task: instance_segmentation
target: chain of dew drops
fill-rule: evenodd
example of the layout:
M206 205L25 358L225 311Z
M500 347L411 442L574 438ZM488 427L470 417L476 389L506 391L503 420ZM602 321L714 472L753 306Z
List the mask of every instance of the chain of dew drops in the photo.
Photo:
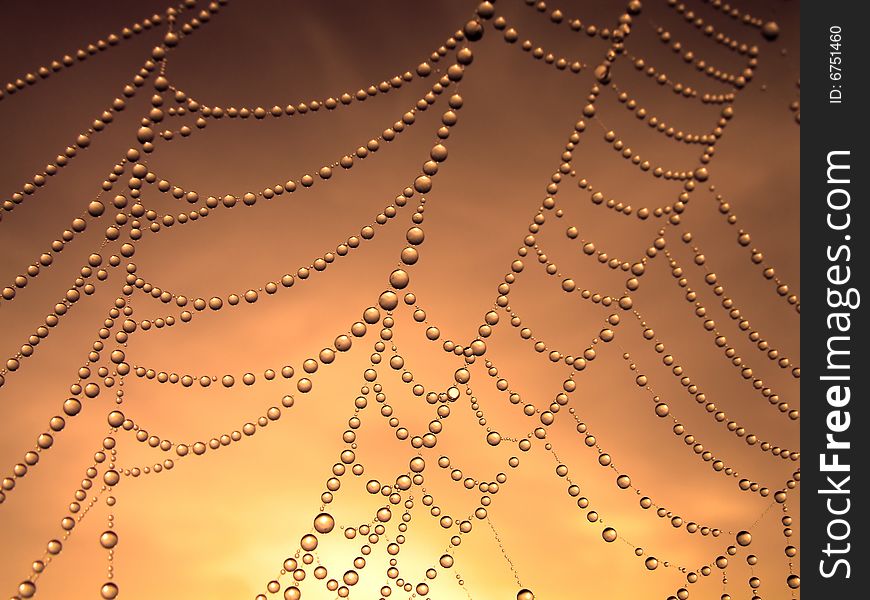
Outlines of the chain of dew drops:
M165 22L168 31L122 94L63 153L3 202L0 218L31 197L107 128L145 84L153 79L152 109L142 118L135 146L117 163L86 210L2 294L1 303L12 302L90 222L117 211L101 243L52 312L0 371L0 388L83 295L90 295L120 267L125 272L123 285L59 414L1 484L0 503L35 466L87 400L113 388L118 409L123 402L125 377L132 375L164 384L250 386L258 382L256 374L187 375L130 364L124 350L131 334L188 323L197 315L258 300L303 282L348 255L416 201L401 256L390 276L388 290L327 348L302 363L303 375L287 364L264 370L262 380L295 381L300 398L312 391L315 375L380 327L343 440L346 446L334 465L312 527L257 600L282 592L286 600L299 599L308 572L339 597L348 597L376 544L385 543L390 562L381 598L404 592L413 597L428 597L430 581L454 565L454 555L476 519L486 521L519 589L517 600L531 600L488 510L508 475L470 477L443 454L436 462L457 485L482 493L478 508L467 515L448 516L425 485L423 450L434 448L455 403L465 395L489 445L514 444L523 453L540 443L556 462L556 475L568 482L567 491L590 523L606 524L571 477L546 434L576 389L575 379L615 337L623 315L638 320L644 335L696 403L748 444L784 460L799 461L799 453L762 440L725 415L691 379L633 306L630 293L638 289L648 263L663 253L673 274L716 344L746 381L792 421L800 415L753 374L702 305L667 243L664 227L640 260L629 262L610 257L572 226L567 229L568 239L580 239L582 254L630 275L623 293L608 295L581 288L552 263L536 238L549 214L564 217L554 198L566 177L574 178L595 204L645 220L653 216L677 227L693 192L706 180L716 144L734 113L732 104L758 64L758 49L723 35L677 0L665 2L711 39L748 59L742 73L723 73L673 39L671 32L653 25L660 40L710 78L735 89L725 94L702 92L673 79L631 53L626 44L641 3L631 0L613 30L566 17L558 8L549 12L551 22L608 42L609 49L594 71L594 84L527 235L475 337L466 346L444 338L408 285L425 236L422 226L429 193L440 165L448 158L447 141L463 106L458 87L473 61L472 46L489 27L535 59L571 75L589 67L584 62L554 55L521 35L488 1L479 4L470 20L414 70L359 90L324 99L268 108L223 108L192 99L165 75L170 50L210 21L228 0L216 1L197 11L195 0L187 0L4 85L0 100L11 98L52 75ZM416 178L367 226L315 260L256 289L203 299L170 292L139 276L131 259L141 236L206 218L214 210L272 200L322 184L378 152L444 97L449 96L429 157ZM299 177L252 192L203 195L157 176L146 164L157 143L183 139L221 119L297 118L323 109L330 111L385 94L420 77L438 80L397 122L338 160ZM207 442L169 442L116 409L107 413L108 430L61 523L62 535L50 541L16 591L16 599L36 596L37 582L80 522L103 497L110 513L99 542L107 552L107 576L99 595L108 600L120 595L112 564L119 539L112 508L117 502L115 488L123 480L171 471L178 461L242 441L276 421L297 402L296 394L286 394L260 417L227 434L217 434ZM357 431L368 406L374 405L400 441L408 441L416 453L392 484L370 479L365 490L387 499L367 523L339 526L346 540L362 539L359 555L345 571L332 577L317 551L319 539L335 530L336 519L328 510L347 471L361 477L365 468L357 459ZM509 304L509 293L532 256L552 276L562 278L561 289L607 310L602 330L578 356L556 350L536 338ZM585 446L597 450L597 464L614 471L616 487L638 494L640 506L688 533L706 536L734 535L735 543L711 561L694 569L661 559L630 543L609 524L600 533L606 543L622 540L650 571L662 566L675 568L688 582L668 598L686 600L691 585L717 568L723 572L723 600L728 600L726 569L730 558L753 541L750 533L773 506L780 505L786 541L792 534L793 517L788 514L787 494L801 479L797 469L756 522L736 534L684 519L643 494L631 477L619 468L572 406L567 410ZM605 130L604 141L628 161L656 177L684 183L677 202L661 208L635 208L608 197L575 171L570 159L590 121ZM549 408L525 403L486 355L486 340L505 318L535 350L570 370ZM611 68L623 60L681 97L724 106L715 128L706 134L685 133L650 113L612 80ZM620 103L656 131L673 140L703 146L699 167L679 170L656 165L637 154L596 116L596 101L610 87ZM448 389L438 392L416 381L392 339L397 318L407 309L429 340L463 361ZM401 574L397 558L419 504L447 530L456 529L440 559L416 583ZM469 383L480 358L498 390L527 417L539 422L529 431L508 435L489 423ZM768 498L771 489L744 477L710 452L676 419L669 404L652 390L649 375L637 374L635 383L651 395L655 416L672 420L674 433L715 471L739 480L739 488ZM698 247L691 246L695 263L731 318L770 359L799 379L801 370L768 343L734 304ZM427 431L409 432L388 402L386 377L378 370L384 361L413 395L436 409ZM115 437L130 431L137 441L175 457L142 466L120 466ZM160 215L140 199L146 185L191 204L195 211ZM762 21L718 0L703 2L774 40L780 31L775 23ZM176 314L134 319L133 296L137 290L181 311ZM751 260L799 312L799 301L754 247ZM789 543L787 586L793 597L800 582L792 561L798 550ZM194 122L159 131L163 120L189 117ZM721 196L716 196L720 211L733 226L737 219ZM126 173L128 190L104 201ZM748 583L753 598L760 598L760 579L753 574ZM537 12L548 12L545 1L525 0ZM751 246L749 233L739 230L738 246ZM633 374L640 370L631 354L622 352ZM463 577L455 570L456 583L471 597ZM179 17L190 10L197 14L179 26ZM108 247L118 250L105 261L101 253ZM511 456L508 468L518 468L520 458ZM754 568L759 557L749 554L746 562ZM682 242L693 244L691 233L684 232ZM402 511L396 528L393 511Z

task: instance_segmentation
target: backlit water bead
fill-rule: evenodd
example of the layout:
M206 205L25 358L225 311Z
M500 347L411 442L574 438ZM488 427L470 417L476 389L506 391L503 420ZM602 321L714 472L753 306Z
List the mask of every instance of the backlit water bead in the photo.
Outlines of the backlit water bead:
M397 269L391 273L389 280L392 287L396 289L403 289L408 286L409 280L409 276L407 272L401 269Z
M118 541L118 535L113 531L109 530L104 532L100 537L100 542L101 546L107 549L113 548L117 545Z
M775 40L779 36L780 30L779 26L776 22L772 21L768 21L763 25L762 30L762 34L765 39L771 41Z
M294 586L288 586L284 591L283 596L285 600L300 600L302 596L301 591L298 587Z
M322 513L316 517L314 521L314 527L317 532L323 534L331 532L335 526L335 522L332 516L327 513Z
M519 600L534 600L535 596L532 591L524 588L517 592L516 599Z
M30 598L35 595L37 590L36 586L33 582L29 581L25 581L20 583L18 587L18 594L23 598Z
M107 582L102 586L100 590L101 598L108 600L110 600L118 597L119 593L119 587L115 583L111 582Z

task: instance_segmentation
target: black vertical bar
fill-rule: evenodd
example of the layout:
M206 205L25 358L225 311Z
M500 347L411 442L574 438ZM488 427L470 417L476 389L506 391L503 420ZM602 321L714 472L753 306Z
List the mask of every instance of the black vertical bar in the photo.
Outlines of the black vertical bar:
M870 468L864 457L867 444L866 386L870 341L865 335L866 317L862 301L870 301L870 296L860 297L867 289L867 240L869 236L867 181L870 165L867 160L868 104L865 94L870 66L867 55L866 3L845 0L805 1L801 7L801 256L802 307L801 464L801 597L813 599L865 597L865 531L860 519L868 507L867 493Z

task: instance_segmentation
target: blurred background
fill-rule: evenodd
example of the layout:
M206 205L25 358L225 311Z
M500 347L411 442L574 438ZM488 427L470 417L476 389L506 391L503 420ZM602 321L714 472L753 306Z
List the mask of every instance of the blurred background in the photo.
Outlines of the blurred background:
M539 599L667 598L686 585L686 574L714 561L742 530L752 530L752 543L720 569L688 586L692 598L750 597L749 577L759 577L761 598L790 598L788 544L799 547L799 486L787 495L793 533L786 542L777 492L800 466L746 443L695 401L643 335L634 314L562 292L561 280L619 299L630 275L606 261L637 263L664 228L667 249L737 355L791 410L799 409L799 380L756 347L703 278L713 271L743 317L794 366L800 365L799 313L763 274L765 264L799 297L799 5L789 0L744 3L755 19L778 24L776 39L728 15L721 3L689 0L682 14L666 0L645 0L632 21L628 52L702 94L734 93L735 87L708 77L656 35L662 27L704 64L739 75L748 61L685 19L686 9L740 43L758 47L758 66L733 103L733 114L677 226L664 217L636 218L637 209L674 205L684 184L642 172L603 138L612 129L635 153L667 170L693 172L706 146L683 143L650 128L602 84L594 118L582 114L610 41L571 30L571 19L612 29L626 9L624 1L596 0L529 6L523 0L498 0L495 11L520 33L513 45L488 20L463 76L393 141L322 183L316 172L382 134L431 89L436 74L343 107L281 117L211 119L201 132L190 115L166 118L168 129L189 123L194 134L156 143L147 167L176 186L221 198L312 174L316 185L248 206L214 209L208 217L143 234L134 254L79 300L0 387L0 467L7 478L66 400L124 283L123 265L134 261L137 277L187 299L221 297L224 305L181 323L181 308L136 289L130 300L136 322L174 316L176 325L134 331L122 349L130 366L218 381L189 387L131 374L123 378L123 404L97 373L99 364L113 372L111 336L90 377L102 389L64 429L0 504L0 587L11 597L54 537L108 429L106 415L116 408L152 436L190 445L240 431L292 393L294 406L237 443L184 458L137 441L133 430L115 433L121 470L175 460L171 471L121 477L110 508L100 496L37 582L39 598L97 598L107 575L107 552L98 541L111 512L119 539L112 568L123 599L280 597L293 578L285 574L275 595L266 590L320 512L321 496L347 444L343 439L381 328L379 324L311 376L311 392L298 392L303 363L334 343L390 285L420 193L382 227L375 219L421 173L452 92L464 99L425 205L420 261L407 270L426 324L401 302L378 372L386 403L411 435L422 435L437 413L387 366L393 343L415 382L434 392L461 388L434 448L423 448L425 484L408 490L415 500L397 564L404 582L429 584L428 598L513 598L525 587ZM390 1L316 3L233 0L169 53L165 74L173 86L208 106L267 108L325 100L412 72L475 14L476 2L414 3ZM165 22L0 100L3 153L0 186L5 201L82 134L132 80L166 31ZM718 347L660 251L631 292L634 309L712 403L760 440L798 451L798 424L765 398ZM0 287L13 286L99 193L102 183L131 146L154 91L153 76L87 147L0 221ZM0 80L8 82L168 7L161 2L8 2L0 44ZM337 528L320 538L316 561L341 581L365 541L340 535L371 520L388 499L365 491L370 479L392 486L419 451L396 435L371 391L356 437L355 460L365 473L345 473L329 509ZM0 307L3 358L16 356L66 293L93 252L107 260L129 236L100 247L116 212L108 203L126 188L129 169L103 198L108 208ZM453 379L464 359L441 349L445 339L467 347L477 334L564 158L565 145L580 118L587 122L559 188L537 242L559 273L550 276L532 249L508 296L520 327L502 310L484 355L468 367L475 403ZM674 93L619 57L610 81L675 130L704 134L714 129L724 107ZM547 354L582 355L614 312L622 319L611 342L601 343L544 439L523 451L510 439L489 446L487 428L519 440L532 433L572 370ZM399 504L349 596L375 599L389 580L386 545L398 536ZM335 250L369 225L376 236L289 289L280 278ZM472 522L448 569L438 565L458 527L443 528L421 499L430 492L443 515ZM635 487L622 491L577 431L570 407ZM144 186L141 203L161 215L192 211L186 202ZM739 476L717 473L673 428L672 416ZM586 66L578 73L556 67L520 48L523 40ZM633 208L628 216L593 202L581 181ZM231 307L228 298L273 281L279 292ZM300 586L305 598L335 598L310 570ZM464 487L462 479L493 483L501 472L507 477L494 494ZM579 508L556 464L563 464L590 507ZM635 488L671 513L662 518L640 507ZM722 530L720 537L687 532L688 521ZM771 490L769 497L738 488L743 477ZM516 407L495 383L501 376L522 399ZM472 515L484 494L493 499L483 520ZM654 393L671 408L667 419L655 416ZM604 526L618 530L615 544L601 539ZM435 66L444 70L456 59L450 50ZM652 393L635 383L639 372L647 376ZM738 244L738 229L752 234L748 246ZM438 326L440 340L426 339L427 326ZM650 555L662 563L652 572L643 563ZM763 251L763 266L752 263L752 249ZM584 254L586 241L608 257ZM498 368L498 377L487 376L486 359ZM697 266L692 246L707 258ZM592 508L604 523L586 518Z

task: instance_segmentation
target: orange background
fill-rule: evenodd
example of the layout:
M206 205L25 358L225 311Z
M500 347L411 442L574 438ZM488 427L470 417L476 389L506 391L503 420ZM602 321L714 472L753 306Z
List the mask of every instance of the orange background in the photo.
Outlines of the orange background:
M566 295L531 255L510 294L510 306L541 341L566 353L582 353L613 311L623 317L612 343L602 345L547 437L605 523L658 559L698 567L723 552L734 536L700 537L640 509L634 492L619 490L577 434L566 408L573 407L636 487L681 517L735 532L756 523L752 545L763 598L791 598L779 508L704 464L653 412L648 393L638 387L621 354L628 352L688 430L742 475L778 491L799 465L748 446L696 406L642 336L632 314ZM573 224L610 257L638 261L660 229L712 317L757 376L798 409L799 382L758 351L719 305L679 235L690 230L736 305L773 345L799 365L799 317L736 242L738 227L747 230L794 294L799 294L799 128L788 105L799 98L798 3L775 1L746 4L760 19L775 19L783 32L774 43L699 1L691 7L725 33L760 47L759 68L734 105L735 115L717 146L708 181L694 193L679 227L624 216L592 203L568 176L556 196L565 216L549 215L538 241L563 275L604 294L622 295L626 276L590 258L563 231ZM122 480L117 489L115 571L122 598L239 598L261 594L311 526L367 368L378 326L312 377L313 390L262 431L226 448L178 460L173 471ZM425 239L409 287L444 338L465 344L474 339L536 211L593 84L592 71L607 49L606 41L575 33L520 1L499 0L496 7L525 38L591 66L578 74L557 70L511 46L489 25L458 88L465 102L425 209ZM334 342L388 286L417 197L369 241L304 282L248 305L203 311L190 323L133 334L125 351L130 364L179 374L236 376L234 388L171 385L128 375L120 411L163 438L191 443L242 428L294 390L303 362ZM474 3L341 2L325 4L235 0L169 55L167 77L208 105L268 107L340 95L413 69L473 15ZM136 247L137 274L165 290L193 298L241 294L305 265L361 230L419 174L448 98L443 97L392 143L325 183L249 207L216 208L208 218L145 235ZM507 442L491 448L464 395L456 402L434 449L424 450L426 486L446 513L463 519L476 507L481 492L466 490L435 464L443 454L465 475L489 482L502 470L507 477L488 514L522 583L540 598L666 598L686 582L674 567L648 572L628 544L602 542L601 525L588 523L539 440L527 454ZM203 195L237 193L312 173L378 135L430 88L432 77L339 110L278 119L211 121L207 129L159 146L147 163L157 174ZM5 198L69 143L111 102L161 37L153 30L0 101L3 154L0 183ZM113 390L102 390L0 504L0 586L10 596L53 536L105 430ZM754 391L715 346L660 255L650 262L633 299L635 308L714 403L760 438L797 450L799 428ZM62 404L123 281L116 268L93 296L82 299L0 389L0 465L7 476ZM87 205L114 164L132 144L151 91L147 86L72 164L0 221L0 286L9 285ZM0 78L4 82L166 6L156 2L119 3L93 0L83 5L16 2L6 7ZM369 478L391 483L417 451L395 438L372 398L359 433L357 456L366 474L344 476L331 511L340 527L368 522L384 500L364 491ZM0 311L2 351L11 357L58 301L102 238L109 211ZM654 27L663 26L718 68L739 72L744 62L691 27L663 1L646 1L627 46L682 82L717 93L730 89L705 77L656 39ZM610 197L651 208L673 203L682 185L643 173L610 149L598 124L589 118L572 166ZM471 517L475 529L455 552L456 564L431 582L431 598L513 598L519 588L488 524ZM39 598L95 598L106 576L106 552L97 543L109 510L101 501L81 523L38 582ZM570 370L536 352L502 314L485 354L526 401L546 408ZM595 119L655 163L682 170L695 168L701 147L671 141L642 124L604 89ZM612 77L654 114L686 131L708 132L722 108L678 97L620 60ZM463 362L429 341L405 305L396 310L395 343L417 382L444 391ZM404 578L415 583L435 564L452 536L418 502L398 562ZM523 437L539 424L498 393L479 359L469 381L490 426L506 436ZM379 367L388 401L411 432L424 428L435 412L384 364ZM337 528L320 543L319 559L334 577L349 569L360 540L345 541ZM386 580L385 541L377 544L350 597L373 598ZM567 16L611 26L625 5L598 1L561 6ZM169 456L118 432L119 466L150 465ZM134 319L178 315L180 310L136 291ZM729 594L748 598L746 550L727 568ZM689 588L693 598L718 598L724 589L720 570ZM190 209L150 187L142 202L161 213ZM726 224L713 195L721 192L740 219L737 227ZM309 574L302 586L305 598L335 597ZM799 485L787 501L799 547ZM264 382L262 372L293 365L297 377ZM256 386L240 385L248 370L259 376ZM510 455L521 456L519 469L506 466Z

